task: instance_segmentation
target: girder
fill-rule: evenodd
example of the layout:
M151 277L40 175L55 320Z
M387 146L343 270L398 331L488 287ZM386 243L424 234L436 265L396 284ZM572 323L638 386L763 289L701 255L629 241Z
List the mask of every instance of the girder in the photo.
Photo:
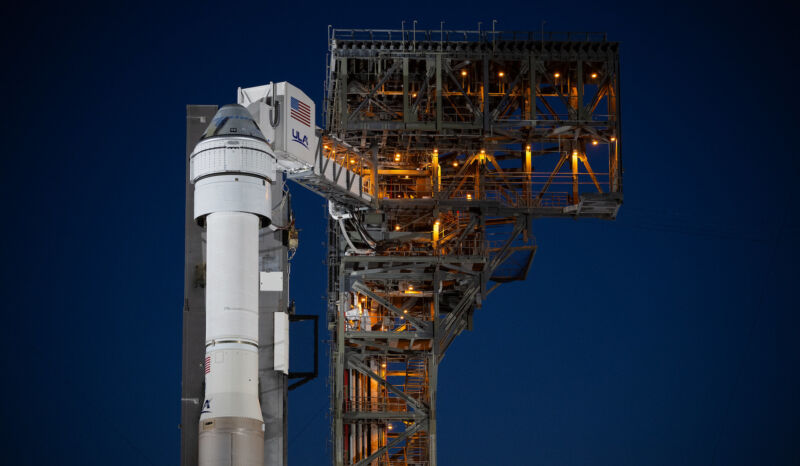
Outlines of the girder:
M620 142L618 45L599 33L530 33L487 31L332 30L329 39L329 61L324 108L326 126L318 161L332 160L359 176L364 185L347 189L370 194L367 202L340 201L347 213L329 223L328 323L331 330L331 388L334 465L436 465L436 409L438 365L459 333L472 328L472 314L501 283L525 279L536 251L530 220L543 217L591 217L613 220L623 200Z

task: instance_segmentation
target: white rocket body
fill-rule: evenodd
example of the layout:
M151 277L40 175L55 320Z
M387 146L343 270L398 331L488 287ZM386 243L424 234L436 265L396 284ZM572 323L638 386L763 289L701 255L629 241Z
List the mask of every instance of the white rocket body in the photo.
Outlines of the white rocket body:
M195 187L194 217L206 230L206 322L205 393L199 424L199 466L264 466L264 424L259 403L258 322L260 279L259 264L259 229L271 223L270 184L276 180L276 169L289 173L313 170L318 141L315 131L315 106L309 97L288 82L238 90L238 104L221 107L190 156L190 178ZM285 313L275 313L276 338L274 370L288 373L288 319Z
M258 252L260 226L269 224L271 213L269 184L275 179L275 160L269 147L248 111L239 105L230 105L221 108L191 155L191 178L195 186L194 218L206 226L206 318L205 395L199 424L199 466L263 466L263 448L264 426L258 396L258 305L259 283Z

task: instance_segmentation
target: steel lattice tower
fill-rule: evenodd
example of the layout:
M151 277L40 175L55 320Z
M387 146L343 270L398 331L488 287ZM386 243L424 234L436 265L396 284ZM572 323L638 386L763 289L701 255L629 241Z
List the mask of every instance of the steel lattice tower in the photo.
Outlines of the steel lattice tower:
M332 333L330 386L334 465L436 465L436 410L438 366L456 335L472 326L472 313L501 283L525 279L536 250L530 220L543 217L588 217L614 219L622 201L621 136L618 45L599 33L551 33L475 31L345 30L330 30L324 107L325 128L318 158L320 164L339 163L347 189L370 194L368 206L357 196L335 195L298 180L341 205L329 221L328 324ZM354 187L348 173L359 173L364 183Z

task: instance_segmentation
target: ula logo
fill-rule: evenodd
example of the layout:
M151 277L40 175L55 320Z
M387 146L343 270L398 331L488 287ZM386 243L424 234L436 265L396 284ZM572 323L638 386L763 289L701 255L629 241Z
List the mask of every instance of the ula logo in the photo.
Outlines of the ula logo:
M308 149L308 140L307 136L302 135L299 131L292 129L292 136L293 140Z
M203 413L207 413L211 412L210 401L211 400L205 400L203 406L203 411L202 409L201 414Z

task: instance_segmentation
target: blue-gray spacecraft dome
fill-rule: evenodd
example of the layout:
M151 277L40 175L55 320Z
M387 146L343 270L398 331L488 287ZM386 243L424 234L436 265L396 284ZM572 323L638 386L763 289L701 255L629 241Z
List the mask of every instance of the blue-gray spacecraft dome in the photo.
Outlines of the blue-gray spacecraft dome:
M215 137L239 136L255 138L264 141L266 140L253 118L246 108L238 104L230 104L221 107L213 117L211 122L201 138L201 140Z

